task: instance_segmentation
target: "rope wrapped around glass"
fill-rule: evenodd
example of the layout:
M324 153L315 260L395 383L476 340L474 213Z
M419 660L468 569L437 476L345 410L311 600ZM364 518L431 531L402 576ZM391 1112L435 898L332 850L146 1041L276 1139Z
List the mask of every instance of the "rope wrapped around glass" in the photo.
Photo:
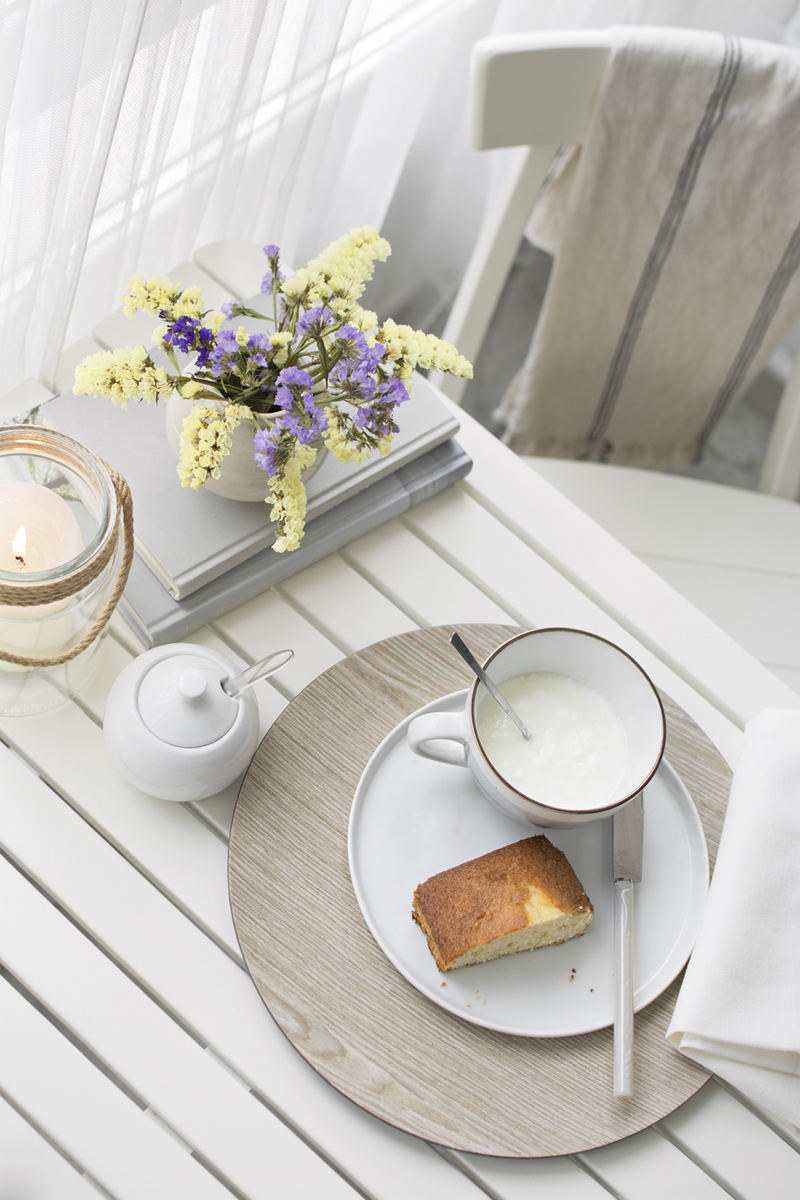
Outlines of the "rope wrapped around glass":
M0 425L0 715L21 716L48 711L76 695L91 682L101 662L101 648L108 624L127 581L133 556L133 509L130 491L124 478L78 441L38 424Z

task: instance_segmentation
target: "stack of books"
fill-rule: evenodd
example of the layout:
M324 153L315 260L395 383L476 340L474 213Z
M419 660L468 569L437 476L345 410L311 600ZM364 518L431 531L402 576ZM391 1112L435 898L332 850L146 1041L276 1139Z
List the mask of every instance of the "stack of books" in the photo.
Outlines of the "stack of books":
M119 611L147 647L183 639L194 630L392 518L465 476L473 463L454 438L459 426L456 418L425 378L417 375L409 401L397 412L400 429L386 458L375 456L366 463L343 466L331 454L309 482L306 533L297 550L278 554L271 549L276 530L269 519L270 504L232 501L201 490L182 488L166 436L163 406L136 404L127 410L116 409L109 400L65 393L41 407L43 421L87 446L126 477L133 495L136 555Z

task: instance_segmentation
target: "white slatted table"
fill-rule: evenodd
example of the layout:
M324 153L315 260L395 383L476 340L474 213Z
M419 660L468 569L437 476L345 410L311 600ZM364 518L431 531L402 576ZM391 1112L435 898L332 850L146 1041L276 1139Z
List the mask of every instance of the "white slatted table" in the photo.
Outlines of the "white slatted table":
M106 753L101 727L105 698L114 678L140 646L116 618L99 679L79 701L36 719L5 719L0 727L0 1020L0 1196L38 1200L106 1195L123 1200L229 1197L324 1200L364 1195L382 1200L477 1200L482 1195L508 1200L674 1199L795 1200L800 1193L800 1137L711 1080L690 1102L654 1127L620 1143L573 1158L521 1161L453 1154L417 1141L366 1114L317 1076L273 1024L245 970L230 916L227 889L227 838L237 787L205 803L183 806L147 798L119 777ZM287 644L297 657L275 680L256 685L264 731L302 687L344 656L388 635L440 623L514 621L522 625L570 624L606 635L633 653L653 677L703 728L734 765L745 721L764 706L799 707L800 698L463 413L460 440L476 462L472 473L461 483L191 636L247 664Z

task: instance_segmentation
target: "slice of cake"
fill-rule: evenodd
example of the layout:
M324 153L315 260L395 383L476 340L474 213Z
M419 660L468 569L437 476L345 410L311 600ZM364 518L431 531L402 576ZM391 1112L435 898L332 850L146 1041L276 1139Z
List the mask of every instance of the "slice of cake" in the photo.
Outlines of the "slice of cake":
M496 850L435 875L417 887L414 894L413 917L425 934L439 970L443 972L521 951L559 943L584 934L593 917L593 907L564 853L540 834Z

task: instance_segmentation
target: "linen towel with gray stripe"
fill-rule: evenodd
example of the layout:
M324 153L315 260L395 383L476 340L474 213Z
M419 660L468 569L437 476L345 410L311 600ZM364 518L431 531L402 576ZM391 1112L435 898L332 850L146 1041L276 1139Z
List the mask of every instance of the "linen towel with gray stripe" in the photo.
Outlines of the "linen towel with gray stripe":
M504 400L505 440L520 453L668 467L694 462L715 424L800 319L800 53L789 48L707 32L627 27L612 30L612 48L581 153L568 155L539 200L531 227L533 241L538 228L556 238L555 260L542 315L528 357Z

